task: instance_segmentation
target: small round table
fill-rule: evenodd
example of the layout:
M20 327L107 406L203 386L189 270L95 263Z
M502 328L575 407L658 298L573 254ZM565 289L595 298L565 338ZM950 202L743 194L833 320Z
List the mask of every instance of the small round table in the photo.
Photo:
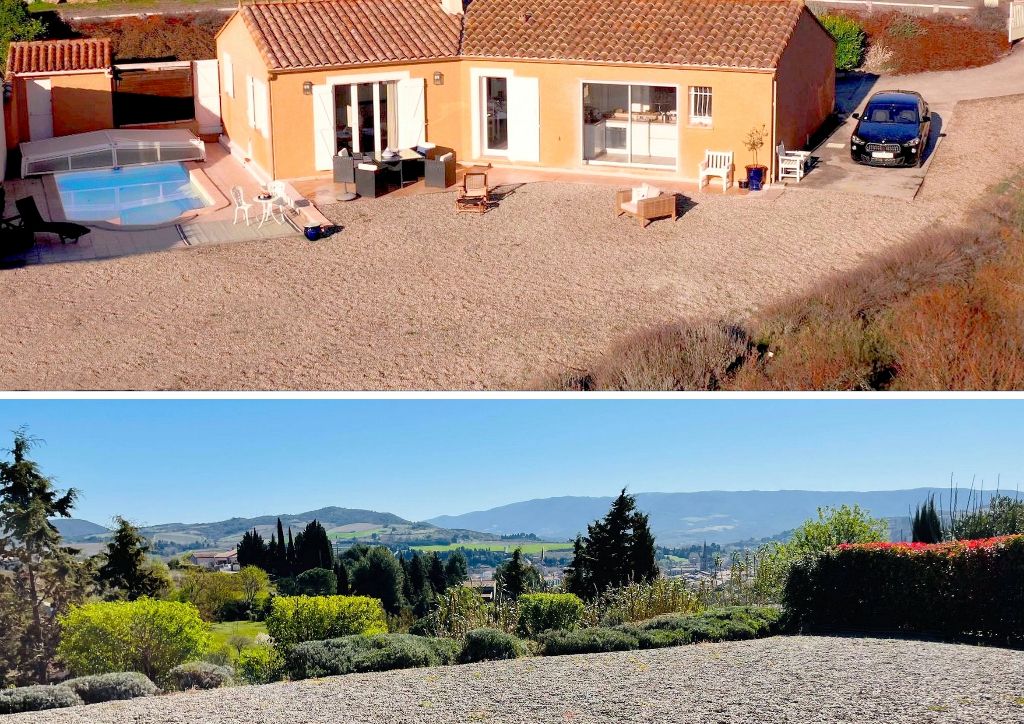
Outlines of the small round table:
M261 228L268 221L272 219L279 224L285 223L284 212L279 199L272 196L265 198L256 195L253 200L255 204L260 205L262 211L261 220L257 228ZM275 211L280 214L279 220Z

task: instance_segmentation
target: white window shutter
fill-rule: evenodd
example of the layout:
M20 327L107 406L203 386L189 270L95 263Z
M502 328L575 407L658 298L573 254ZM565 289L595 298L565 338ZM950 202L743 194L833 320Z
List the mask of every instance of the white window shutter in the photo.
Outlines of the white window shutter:
M539 126L540 120L539 97L539 79L534 77L513 76L508 79L508 113L509 157L514 161L536 162L540 160L539 151L540 139Z
M418 146L425 141L425 78L411 78L397 81L396 88L398 111L398 146L402 148L412 148Z
M222 66L223 78L222 82L225 92L229 97L234 98L235 94L234 87L233 65L231 56L225 52L222 56Z
M255 79L251 76L246 75L246 99L248 118L248 123L249 127L254 129L257 127L256 120Z
M264 137L269 137L270 126L269 117L269 101L268 86L266 82L253 79L253 101L255 108L255 123L254 127L259 130Z
M333 165L332 158L335 152L336 142L336 135L333 102L333 86L325 85L314 85L312 98L313 104L315 170L322 171L332 170Z

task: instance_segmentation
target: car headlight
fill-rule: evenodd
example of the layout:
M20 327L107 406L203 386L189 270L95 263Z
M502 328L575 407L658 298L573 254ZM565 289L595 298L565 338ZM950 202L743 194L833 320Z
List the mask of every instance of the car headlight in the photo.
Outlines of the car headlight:
M903 144L908 147L915 147L919 145L920 138L915 138Z
M864 140L859 137L855 135L851 135L851 143L853 144L860 145L864 143Z

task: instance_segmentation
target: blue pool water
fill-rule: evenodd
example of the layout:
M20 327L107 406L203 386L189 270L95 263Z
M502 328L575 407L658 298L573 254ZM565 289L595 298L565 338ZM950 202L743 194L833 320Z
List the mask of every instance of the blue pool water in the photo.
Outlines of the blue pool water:
M191 183L186 169L179 163L158 164L75 172L58 173L54 175L67 219L79 221L106 221L129 225L152 225L171 221L187 211L205 206L205 202L197 190Z

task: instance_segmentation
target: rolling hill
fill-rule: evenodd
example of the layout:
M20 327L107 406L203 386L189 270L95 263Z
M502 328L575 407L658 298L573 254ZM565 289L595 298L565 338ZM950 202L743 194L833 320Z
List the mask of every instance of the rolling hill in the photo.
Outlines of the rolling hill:
M767 537L798 526L806 519L815 516L818 507L858 504L878 517L906 519L911 508L933 493L937 499L948 500L949 488L916 488L890 491L814 491L792 490L768 491L710 491L679 493L637 493L638 508L650 514L652 531L660 545L675 545L708 542L726 543ZM529 500L480 511L432 518L428 522L444 527L472 528L493 535L528 532L550 540L567 540L586 530L586 524L606 514L613 497L560 497ZM961 490L961 505L966 501L967 491Z
M84 519L70 518L55 518L50 521L57 529L60 533L62 537L69 541L76 541L83 540L91 536L101 536L110 532L108 528Z

